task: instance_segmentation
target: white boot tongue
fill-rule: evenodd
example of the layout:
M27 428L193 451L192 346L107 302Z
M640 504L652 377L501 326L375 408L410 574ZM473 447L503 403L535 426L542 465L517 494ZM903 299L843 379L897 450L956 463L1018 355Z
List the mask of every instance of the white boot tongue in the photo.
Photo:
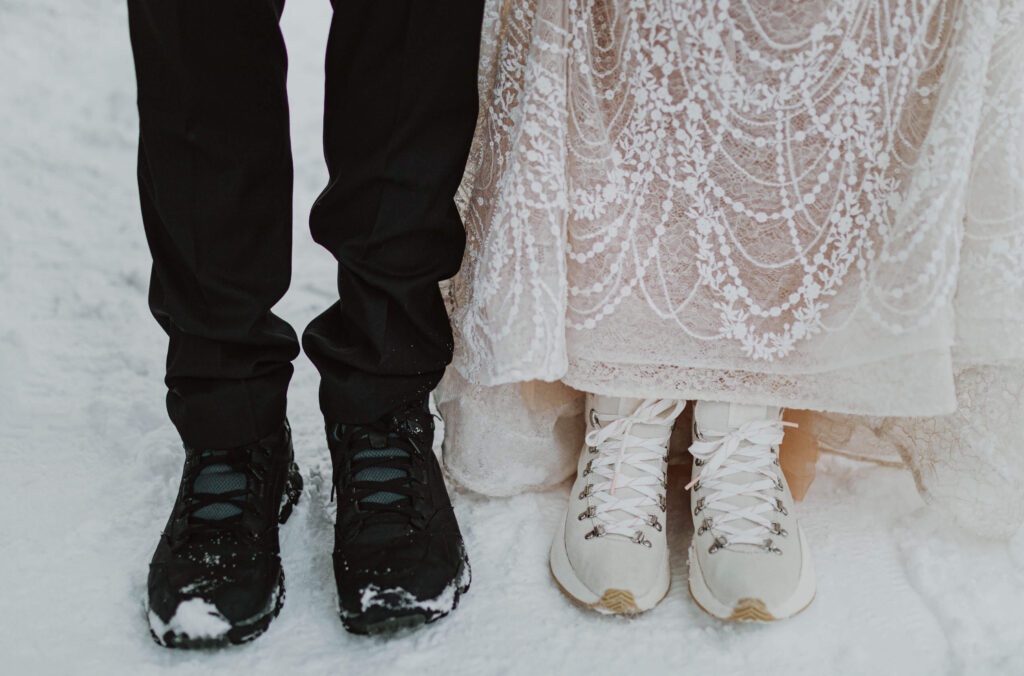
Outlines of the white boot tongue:
M781 408L772 406L754 405L699 401L695 405L694 415L697 426L701 433L711 433L717 435L723 435L738 428L747 423L762 420L777 420L781 413Z
M593 395L591 406L598 416L606 416L622 417L634 415L646 400L638 398L623 398L599 395ZM634 422L630 427L630 433L641 438L656 438L665 434L665 426L671 427L675 422L675 418L670 416L671 408L662 412L660 416L649 419L644 422ZM602 424L607 424L607 419L601 420Z
M592 399L592 405L594 409L598 414L612 415L630 415L634 413L642 403L644 399L636 398L624 398L600 395L595 394Z

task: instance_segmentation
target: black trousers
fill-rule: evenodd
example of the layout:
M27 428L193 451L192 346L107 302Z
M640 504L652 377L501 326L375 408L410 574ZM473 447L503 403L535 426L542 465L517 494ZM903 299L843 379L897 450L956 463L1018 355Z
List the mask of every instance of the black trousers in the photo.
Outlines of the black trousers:
M300 347L294 330L270 311L289 286L291 267L292 170L286 85L287 56L278 25L284 0L127 0L137 79L140 126L138 176L143 220L153 259L149 306L170 339L167 363L168 411L186 444L230 448L274 432L286 414L286 391ZM332 422L367 422L432 390L452 357L452 334L437 282L458 272L466 236L452 201L466 160L477 113L476 75L483 0L335 0L327 52L324 145L330 177L310 216L312 236L338 259L339 301L308 325L302 345L321 373L321 409Z

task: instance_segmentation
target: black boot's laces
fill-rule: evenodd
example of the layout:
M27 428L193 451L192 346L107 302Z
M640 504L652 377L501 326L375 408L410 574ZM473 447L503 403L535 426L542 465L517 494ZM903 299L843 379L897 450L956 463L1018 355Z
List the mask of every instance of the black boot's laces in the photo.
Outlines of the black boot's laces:
M426 483L421 479L424 475L422 451L406 432L382 421L365 425L336 425L333 431L335 440L339 442L342 455L334 463L332 495L341 482L347 499L358 504L352 525L359 529L373 523L404 523L418 529L425 526L416 508L417 503L426 497ZM388 469L397 470L395 477L381 480L356 479L363 471ZM369 452L384 448L400 451L384 456ZM387 501L370 499L381 494L392 494L396 497Z
M254 448L202 451L184 477L186 488L181 507L185 520L185 526L178 534L178 545L182 544L197 535L222 534L229 531L244 535L248 532L247 525L262 518L259 502L260 489L265 479L265 469L258 466L253 461ZM245 477L245 488L214 493L196 491L194 487L199 474L212 466L226 466ZM236 508L236 513L218 518L211 518L198 515L204 508L224 505Z

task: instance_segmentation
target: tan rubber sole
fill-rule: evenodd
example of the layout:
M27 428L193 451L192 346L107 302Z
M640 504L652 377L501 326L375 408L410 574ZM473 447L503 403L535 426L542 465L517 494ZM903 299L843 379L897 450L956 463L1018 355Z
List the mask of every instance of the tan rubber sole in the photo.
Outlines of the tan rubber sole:
M754 621L769 622L777 619L768 611L766 605L759 599L748 598L739 600L728 620L734 622Z
M805 611L813 602L815 596L802 608L792 615L784 618L777 618L768 611L764 602L759 599L747 598L738 601L730 617L724 619L724 621L735 622L774 622L794 617ZM692 600L704 612L714 617L716 616L709 611L697 600L691 589L689 592Z
M549 563L549 570L559 589L576 604L582 607L594 610L603 614L611 614L627 616L637 616L645 612L637 606L633 594L629 590L608 589L597 602L587 603L575 597L560 583ZM659 604L668 594L668 590L658 602Z
M635 601L632 593L626 590L607 589L599 601L589 606L595 609L603 609L615 614L632 615L636 615L641 612Z

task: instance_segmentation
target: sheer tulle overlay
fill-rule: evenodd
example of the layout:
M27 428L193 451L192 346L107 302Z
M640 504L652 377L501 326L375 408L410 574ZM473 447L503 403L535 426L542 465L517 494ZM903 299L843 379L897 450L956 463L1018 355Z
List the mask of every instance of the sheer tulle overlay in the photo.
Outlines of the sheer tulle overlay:
M1024 450L1024 404L1020 396L1024 343L1024 1L788 0L494 0L488 5L481 62L481 122L461 198L470 242L462 271L448 288L457 340L456 362L437 395L451 431L447 463L455 478L489 493L508 493L561 480L571 472L580 402L566 387L622 395L763 402L830 413L814 424L837 439L858 425L895 442L928 495L953 494L944 467L985 460L990 471L1018 470ZM522 421L508 444L493 432L495 415Z

